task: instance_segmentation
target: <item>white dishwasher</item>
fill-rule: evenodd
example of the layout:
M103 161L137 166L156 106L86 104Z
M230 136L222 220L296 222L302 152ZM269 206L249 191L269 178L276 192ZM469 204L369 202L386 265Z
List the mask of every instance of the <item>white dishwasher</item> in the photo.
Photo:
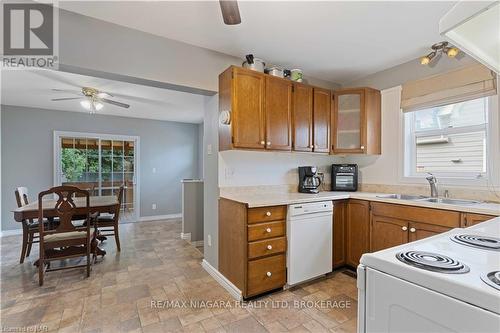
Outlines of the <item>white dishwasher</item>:
M288 241L287 258L287 285L292 286L297 284L323 275L332 271L332 238L333 216L333 205L332 201L324 201L311 203L288 205L287 222L287 237Z

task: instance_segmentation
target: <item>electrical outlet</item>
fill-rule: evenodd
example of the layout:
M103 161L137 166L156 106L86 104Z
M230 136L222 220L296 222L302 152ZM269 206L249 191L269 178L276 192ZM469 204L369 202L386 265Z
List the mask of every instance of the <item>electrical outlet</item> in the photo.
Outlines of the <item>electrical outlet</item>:
M155 210L157 209L157 205L155 204L156 203L152 204L152 209Z
M210 233L207 237L207 242L209 247L213 246L212 245L211 236Z

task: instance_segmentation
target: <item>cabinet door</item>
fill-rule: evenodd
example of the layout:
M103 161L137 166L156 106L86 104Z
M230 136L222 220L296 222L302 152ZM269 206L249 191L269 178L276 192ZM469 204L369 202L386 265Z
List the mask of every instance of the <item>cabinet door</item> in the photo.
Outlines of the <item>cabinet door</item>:
M365 138L366 140L364 121L365 123L365 95L363 89L352 89L334 93L334 114L332 118L332 126L333 130L332 139L332 151L335 153L361 153L365 152Z
M381 250L406 243L408 242L408 222L401 220L383 216L372 215L371 222L370 245L370 251L373 252Z
M233 72L232 111L232 144L236 148L265 149L264 109L264 92L265 82L264 75L253 71L235 68Z
M314 88L314 99L313 128L313 132L314 152L324 152L328 153L330 150L330 134L331 112L331 92L328 90L318 88Z
M313 88L302 84L294 84L293 101L293 150L298 151L312 151L313 139Z
M461 216L461 224L460 226L464 228L472 226L480 223L494 218L495 216L479 214L469 213L462 213Z
M414 222L409 222L409 242L422 239L442 233L452 229L452 228L440 226Z
M333 262L333 269L344 265L346 257L346 228L347 206L347 201L335 201L334 204L333 229L333 256L332 254Z
M361 200L350 200L348 204L347 219L347 239L346 264L356 268L359 263L359 260L362 254L369 252L369 202Z
M266 126L266 149L279 150L291 150L291 125L292 103L292 82L270 76L266 76L266 93L265 104Z

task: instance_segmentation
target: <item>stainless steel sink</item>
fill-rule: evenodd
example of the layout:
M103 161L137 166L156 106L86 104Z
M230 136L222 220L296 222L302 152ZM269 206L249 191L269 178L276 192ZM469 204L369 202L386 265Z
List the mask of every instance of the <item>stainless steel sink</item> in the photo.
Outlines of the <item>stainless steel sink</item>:
M426 199L426 197L424 196L416 195L398 194L385 194L383 195L377 195L378 198L401 199L399 200L419 200Z
M418 201L421 201L446 204L455 205L470 205L479 204L480 202L481 201L469 200L460 199L440 198L426 198Z

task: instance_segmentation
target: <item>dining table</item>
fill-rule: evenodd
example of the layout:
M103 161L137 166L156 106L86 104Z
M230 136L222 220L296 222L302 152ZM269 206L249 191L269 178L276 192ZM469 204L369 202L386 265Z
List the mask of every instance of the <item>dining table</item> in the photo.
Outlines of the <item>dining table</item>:
M91 196L89 206L90 214L99 213L108 213L112 214L116 211L116 207L119 203L117 196L111 195L113 196ZM24 220L34 220L38 219L38 213L39 205L38 201L34 201L26 205L13 210L15 221L20 222ZM53 218L58 216L55 209L57 201L56 199L44 199L42 202L43 216L48 219ZM74 215L86 215L86 197L77 197L72 199L76 207ZM104 256L107 252L96 245L96 254ZM96 236L93 241L97 242L95 238L99 235L94 235Z

